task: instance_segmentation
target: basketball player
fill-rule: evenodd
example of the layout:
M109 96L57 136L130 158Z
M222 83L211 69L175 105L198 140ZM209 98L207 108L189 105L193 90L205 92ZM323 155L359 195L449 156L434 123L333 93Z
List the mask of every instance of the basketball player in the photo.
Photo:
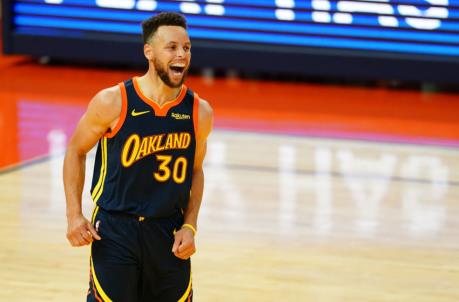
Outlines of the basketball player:
M200 98L183 84L190 64L191 45L184 16L173 13L162 13L143 21L144 54L150 64L147 73L101 91L92 99L86 112L79 122L69 144L64 161L64 183L66 196L68 229L67 238L73 247L91 244L90 271L90 284L87 301L192 301L192 283L190 265L190 257L196 250L194 239L203 190L204 177L202 166L206 151L206 141L212 127L212 109L206 101ZM98 142L91 192L95 205L91 220L87 220L82 213L81 198L84 182L86 153Z

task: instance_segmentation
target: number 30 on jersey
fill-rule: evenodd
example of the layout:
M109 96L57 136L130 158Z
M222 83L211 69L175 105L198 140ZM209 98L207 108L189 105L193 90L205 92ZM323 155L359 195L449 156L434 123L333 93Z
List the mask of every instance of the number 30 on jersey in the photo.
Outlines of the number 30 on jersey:
M169 155L156 155L156 159L159 161L158 171L153 173L155 179L160 182L166 182L172 177L174 181L178 184L184 183L186 177L187 165L187 159L184 157L179 157L171 164L173 157Z

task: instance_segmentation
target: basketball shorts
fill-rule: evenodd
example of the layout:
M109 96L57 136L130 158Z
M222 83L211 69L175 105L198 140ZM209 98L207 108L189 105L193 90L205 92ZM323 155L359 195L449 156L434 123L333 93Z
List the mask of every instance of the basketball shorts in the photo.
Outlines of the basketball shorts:
M141 218L127 214L106 211L101 208L96 207L92 221L102 239L91 244L90 271L90 281L87 301L142 302L161 302L192 301L193 292L192 288L190 260L183 260L176 257L172 252L172 248L174 241L174 231L180 229L183 223L183 214L179 212L169 217L161 218Z

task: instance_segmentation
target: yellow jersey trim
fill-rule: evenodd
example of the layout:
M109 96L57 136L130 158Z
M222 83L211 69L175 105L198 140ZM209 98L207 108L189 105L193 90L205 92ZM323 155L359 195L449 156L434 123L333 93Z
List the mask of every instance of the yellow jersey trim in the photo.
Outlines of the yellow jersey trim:
M105 180L107 172L107 137L103 137L101 143L102 162L101 169L101 174L97 185L93 192L92 197L94 202L95 202L99 199L102 194L104 187Z
M97 194L100 188L102 181L105 168L104 158L103 153L104 155L104 146L102 142L103 140L102 138L100 142L101 146L102 162L101 164L99 178L97 183L91 195L93 200Z
M91 219L91 223L94 224L96 215L97 215L99 208L99 206L96 206L93 211L92 217Z

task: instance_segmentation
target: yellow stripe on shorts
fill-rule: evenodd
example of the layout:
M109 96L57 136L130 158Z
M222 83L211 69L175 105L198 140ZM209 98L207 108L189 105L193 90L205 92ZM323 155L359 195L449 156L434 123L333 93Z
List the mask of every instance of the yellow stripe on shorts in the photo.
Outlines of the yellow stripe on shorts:
M190 270L190 277L188 286L184 294L178 301L179 302L185 302L189 295L191 290L192 284L192 275Z

